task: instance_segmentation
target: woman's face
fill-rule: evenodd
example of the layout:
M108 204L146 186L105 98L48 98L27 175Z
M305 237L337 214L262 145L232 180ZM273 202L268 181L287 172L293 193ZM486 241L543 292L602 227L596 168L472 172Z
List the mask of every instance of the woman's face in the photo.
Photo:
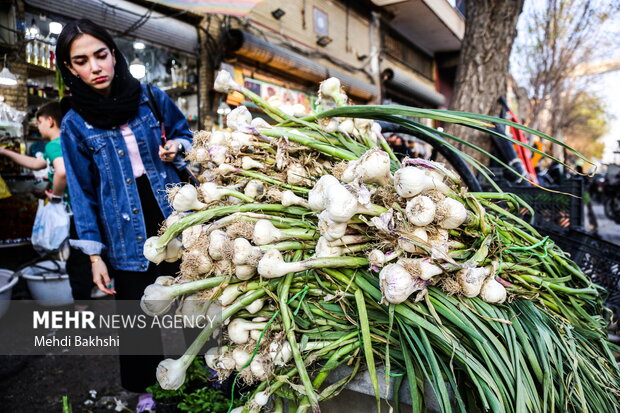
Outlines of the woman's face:
M70 62L66 65L73 75L77 76L95 91L105 96L109 95L114 75L115 58L112 52L104 42L88 34L84 34L75 38L71 45L70 52Z

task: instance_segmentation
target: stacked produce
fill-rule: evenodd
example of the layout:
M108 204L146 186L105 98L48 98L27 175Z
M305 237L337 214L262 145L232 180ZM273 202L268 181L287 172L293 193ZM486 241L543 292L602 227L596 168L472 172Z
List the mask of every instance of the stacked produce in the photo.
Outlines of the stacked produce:
M182 358L164 360L156 371L161 387L172 389L182 386L187 368L213 333L221 331L219 346L209 349L203 357L222 381L231 375L256 388L244 409L281 411L285 400L299 411L318 410L318 403L337 394L360 370L368 370L379 401L378 365L384 365L385 377L395 395L406 377L414 411L423 411L429 398L436 398L442 411L563 411L611 412L619 409L620 378L605 331L607 320L598 288L548 239L514 214L527 205L508 193L469 193L457 175L439 163L421 159L396 160L372 119L391 120L417 133L458 140L398 114L464 124L479 129L507 121L478 115L392 106L346 106L347 98L336 78L321 83L317 114L300 120L274 108L221 72L215 83L218 92L241 92L278 123L273 127L241 106L226 117L231 132L197 132L189 159L204 166L200 187L185 185L169 189L170 202L176 212L164 224L161 236L148 239L143 253L153 262L182 260L178 277L162 277L146 289L141 304L148 314L162 314L178 303L177 311L187 314L221 314L216 323L204 329ZM344 380L329 381L330 373L340 365L352 366Z

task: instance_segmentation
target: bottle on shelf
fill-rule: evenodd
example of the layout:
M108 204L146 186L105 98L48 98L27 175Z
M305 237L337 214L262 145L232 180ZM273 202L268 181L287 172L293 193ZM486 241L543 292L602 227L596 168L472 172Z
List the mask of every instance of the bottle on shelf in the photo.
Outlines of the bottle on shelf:
M56 66L55 57L56 39L52 37L50 40L49 55L49 67L51 70L55 70L55 64Z
M188 87L188 70L187 66L184 66L182 70L182 83L181 87L185 89L189 88Z
M176 62L173 61L173 63L170 70L171 74L171 79L172 85L171 85L174 89L174 87L178 87L178 74L179 76L177 65L176 67Z
M35 65L39 65L40 51L40 44L39 35L35 34L32 41L33 43L32 56L31 63Z
M41 40L40 47L40 54L39 61L40 66L44 67L49 69L49 45L46 40Z

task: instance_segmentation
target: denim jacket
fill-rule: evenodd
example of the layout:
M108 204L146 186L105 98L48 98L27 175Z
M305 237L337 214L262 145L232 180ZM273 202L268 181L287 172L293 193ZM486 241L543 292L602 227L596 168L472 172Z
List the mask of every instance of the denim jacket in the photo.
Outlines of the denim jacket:
M150 262L143 256L143 248L146 237L145 222L126 144L119 127L112 129L99 129L89 124L75 111L70 110L62 120L61 140L68 184L79 240L72 240L71 244L89 255L98 255L105 249L110 263L115 269L129 271L146 271ZM180 179L173 164L161 161L158 154L161 138L159 124L148 105L146 86L142 85L142 95L137 116L128 122L138 144L140 155L153 191L164 217L170 215L172 210L167 201L165 189L168 184L178 183ZM185 150L191 149L192 136L185 117L169 97L157 87L152 88L159 109L162 114L168 139L180 140Z

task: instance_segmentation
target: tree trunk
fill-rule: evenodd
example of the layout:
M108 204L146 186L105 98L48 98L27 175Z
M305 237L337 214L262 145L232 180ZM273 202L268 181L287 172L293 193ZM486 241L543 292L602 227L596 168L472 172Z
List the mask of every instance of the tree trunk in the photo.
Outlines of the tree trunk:
M516 25L523 6L523 0L477 0L467 2L466 15L466 26L455 84L455 92L450 105L450 109L489 115L497 115L500 109L498 98L506 95L510 53L516 34ZM492 148L491 136L461 126L447 125L446 131L487 150ZM464 151L486 164L490 163L488 157L470 149Z

